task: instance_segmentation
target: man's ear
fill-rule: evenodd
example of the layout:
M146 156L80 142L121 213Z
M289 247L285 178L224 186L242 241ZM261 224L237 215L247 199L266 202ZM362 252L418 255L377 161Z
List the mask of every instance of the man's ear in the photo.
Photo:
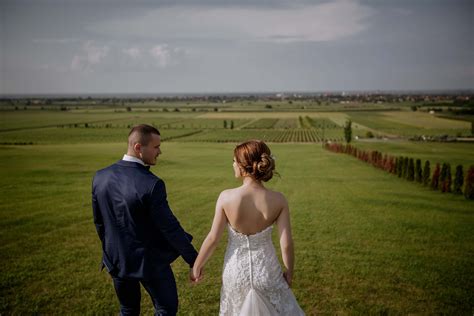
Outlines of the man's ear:
M135 153L138 155L141 153L141 144L139 143L135 143L133 147Z

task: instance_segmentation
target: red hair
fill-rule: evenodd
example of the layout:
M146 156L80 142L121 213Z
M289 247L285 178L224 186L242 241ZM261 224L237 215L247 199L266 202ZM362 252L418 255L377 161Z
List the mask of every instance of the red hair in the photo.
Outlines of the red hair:
M234 156L238 165L243 172L258 181L269 181L273 176L273 172L275 168L275 162L271 154L269 147L261 140L249 140L236 146L234 150Z

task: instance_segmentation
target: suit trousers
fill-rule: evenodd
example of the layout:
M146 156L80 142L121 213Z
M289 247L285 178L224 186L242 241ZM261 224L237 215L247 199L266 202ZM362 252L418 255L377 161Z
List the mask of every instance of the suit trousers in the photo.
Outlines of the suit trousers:
M140 283L142 285L151 297L155 311L155 316L162 316L160 315L172 316L176 315L178 307L178 300L176 284L173 272L170 266L160 271L159 275L153 277L148 279L137 280L133 280L112 276L115 290L120 303L120 315L125 316L133 315L134 316L140 314L140 304L141 298Z

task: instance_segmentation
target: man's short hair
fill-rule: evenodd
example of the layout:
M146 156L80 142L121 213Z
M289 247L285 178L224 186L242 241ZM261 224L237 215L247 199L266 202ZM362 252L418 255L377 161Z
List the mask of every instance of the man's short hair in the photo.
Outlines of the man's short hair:
M149 143L152 134L160 135L160 132L155 127L145 124L141 124L133 127L128 135L129 145L134 145L129 143L132 142L137 142L145 146Z

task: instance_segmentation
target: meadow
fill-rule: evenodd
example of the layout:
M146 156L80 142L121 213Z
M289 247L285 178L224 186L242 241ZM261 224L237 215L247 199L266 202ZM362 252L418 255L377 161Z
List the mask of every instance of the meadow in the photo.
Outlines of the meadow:
M404 112L400 111L386 112L362 112L348 114L352 120L367 128L367 127L374 131L376 135L387 136L419 136L424 135L428 136L435 135L466 136L471 134L471 124L466 121L459 121L437 117L430 114L419 112Z
M442 194L383 172L351 157L323 150L319 139L311 139L310 135L342 140L342 125L349 116L359 125L360 133L379 128L380 121L355 120L353 113L310 112L254 113L220 112L194 113L134 111L130 113L100 109L84 111L5 111L1 113L0 156L3 163L0 169L0 314L116 314L119 308L108 273L98 271L101 249L92 220L90 189L94 172L120 159L126 149L126 136L131 124L145 122L159 126L164 140L159 163L150 170L165 180L171 207L184 227L195 236L194 244L198 249L210 228L215 200L221 190L239 185L232 172L232 150L236 143L247 138L263 138L269 141L288 132L295 136L270 143L280 175L269 181L268 187L283 192L289 200L296 250L296 267L293 291L307 315L330 314L471 314L474 306L474 220L473 202L452 194ZM181 258L173 264L180 296L180 315L210 315L218 313L220 282L226 239L225 235L207 267L203 284L192 285L187 282L188 270ZM396 142L355 142L357 147L391 153L472 166L472 144L444 143L414 143L403 140ZM467 126L449 125L451 119L428 128L458 132ZM144 292L142 298L144 315L152 314L152 303ZM416 121L406 121L415 128ZM228 128L233 120L235 128Z

